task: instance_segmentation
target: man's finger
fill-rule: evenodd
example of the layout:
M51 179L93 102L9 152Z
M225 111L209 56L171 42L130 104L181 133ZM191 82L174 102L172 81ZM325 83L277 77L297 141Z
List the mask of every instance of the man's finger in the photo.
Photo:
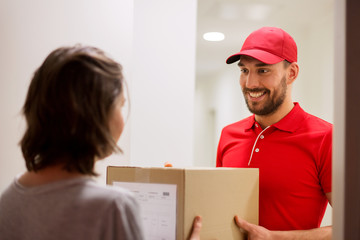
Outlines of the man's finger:
M235 221L238 227L245 230L245 231L249 232L251 228L251 224L246 221L238 216L235 216Z
M193 223L193 227L191 236L189 240L199 240L200 238L200 233L202 226L202 218L200 216L196 216Z
M200 231L202 227L202 218L200 216L196 216L194 220L193 227L193 233L195 233L199 235L200 233Z
M165 162L164 165L164 167L173 167L173 165L169 162Z

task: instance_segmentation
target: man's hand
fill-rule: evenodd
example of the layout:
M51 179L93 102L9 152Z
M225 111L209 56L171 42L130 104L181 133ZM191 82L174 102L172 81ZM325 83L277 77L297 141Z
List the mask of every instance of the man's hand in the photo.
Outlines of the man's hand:
M235 221L240 230L244 230L247 232L248 236L248 240L268 240L272 239L271 232L265 228L248 222L238 216L235 216Z
M303 230L281 231L271 231L263 227L253 224L252 224L237 216L235 216L235 221L237 225L240 229L240 231L246 231L248 235L248 240L290 240L288 239L297 240L305 240L303 239L312 240L330 240L332 237L332 227L329 226L327 227L316 228L308 230Z
M202 225L202 218L200 216L196 216L194 220L193 225L192 233L189 239L190 240L200 240L200 233Z

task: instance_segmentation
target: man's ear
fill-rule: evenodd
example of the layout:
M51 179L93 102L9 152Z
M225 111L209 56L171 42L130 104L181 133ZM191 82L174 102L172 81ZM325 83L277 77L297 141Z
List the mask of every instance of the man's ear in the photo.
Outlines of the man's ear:
M298 75L299 71L299 67L297 63L295 62L293 62L288 66L287 71L287 82L288 84L292 84L294 82Z

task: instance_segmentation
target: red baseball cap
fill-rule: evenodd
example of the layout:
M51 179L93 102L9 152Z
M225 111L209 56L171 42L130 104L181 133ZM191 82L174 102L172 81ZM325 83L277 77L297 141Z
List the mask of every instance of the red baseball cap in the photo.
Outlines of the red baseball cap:
M263 27L253 32L248 36L239 52L227 58L226 63L229 64L233 63L239 60L241 55L244 55L252 57L264 63L269 64L274 64L286 60L290 62L297 62L297 48L296 44L294 40L288 33L283 30L279 28L273 27Z

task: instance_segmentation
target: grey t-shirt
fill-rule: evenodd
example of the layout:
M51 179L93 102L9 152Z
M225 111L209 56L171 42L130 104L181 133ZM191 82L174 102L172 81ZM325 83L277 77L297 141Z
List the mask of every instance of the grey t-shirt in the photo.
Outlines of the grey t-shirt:
M144 239L140 221L139 206L131 193L124 189L118 187L102 186L93 181L91 178L83 177L74 179L55 182L40 186L28 188L20 185L16 178L13 182L3 193L0 198L0 240L45 240L58 239L65 240L70 239L85 240L105 240L110 239L133 240Z

